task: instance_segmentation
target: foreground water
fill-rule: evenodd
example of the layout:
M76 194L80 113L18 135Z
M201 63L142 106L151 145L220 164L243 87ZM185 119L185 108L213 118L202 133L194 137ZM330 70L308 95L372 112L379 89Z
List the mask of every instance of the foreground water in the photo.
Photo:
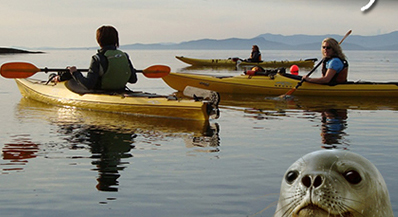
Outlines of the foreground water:
M336 147L349 150L364 156L374 163L383 175L389 190L394 213L398 213L398 189L396 185L398 156L397 152L398 104L397 99L347 98L336 99L300 98L284 101L267 98L244 98L226 99L222 102L221 117L208 123L103 113L50 106L26 99L22 99L14 81L0 77L1 121L0 147L2 151L0 162L0 208L1 216L222 216L272 216L275 210L283 174L290 165L300 157L310 152L324 148ZM376 51L370 52L348 51L351 80L397 81L398 52ZM246 57L248 51L128 51L136 68L141 69L156 63L167 64L175 71L194 71L174 58L175 55L203 58L224 58L233 56ZM94 50L80 50L76 51L54 50L44 54L0 56L0 62L23 60L32 62L39 67L64 67L71 64L85 69ZM319 57L319 51L263 51L265 59L277 60ZM166 86L161 79L147 79L140 75L138 83L130 88L165 94L173 93L172 89ZM207 69L206 73L239 75L242 71L215 70ZM39 73L35 77L47 78L47 74Z

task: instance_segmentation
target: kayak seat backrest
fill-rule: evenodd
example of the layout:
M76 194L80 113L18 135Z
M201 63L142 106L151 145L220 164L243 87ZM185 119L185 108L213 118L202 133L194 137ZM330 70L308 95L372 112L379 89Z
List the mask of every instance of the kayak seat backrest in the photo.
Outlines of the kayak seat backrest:
M126 93L130 92L126 90L120 91L112 91L102 90L88 89L73 79L66 81L66 84L65 84L68 89L73 92L81 95L88 94L104 94L113 95L125 93Z
M284 73L286 74L281 74L281 75L286 77L289 78L297 80L301 80L302 78L302 76L298 75L288 74L290 73Z
M92 93L93 91L94 90L89 90L85 87L76 81L77 80L72 79L67 81L66 82L66 87L71 91L75 93L83 95L84 94L88 93Z
M158 98L165 98L165 97L171 100L176 100L176 97L172 96L168 96L151 93L144 92L140 91L133 91L129 90L117 91L95 90L89 90L87 89L83 86L73 79L66 81L66 87L71 91L80 95L89 94L118 95L122 95L126 97L137 97Z
M281 68L273 69L266 69L266 70L261 67L255 67L251 70L245 71L244 74L251 76L267 76L271 78L272 79L274 79L274 76L277 74L283 75L286 74L286 69L282 67Z
M214 76L214 78L222 79L225 78L230 78L234 76Z

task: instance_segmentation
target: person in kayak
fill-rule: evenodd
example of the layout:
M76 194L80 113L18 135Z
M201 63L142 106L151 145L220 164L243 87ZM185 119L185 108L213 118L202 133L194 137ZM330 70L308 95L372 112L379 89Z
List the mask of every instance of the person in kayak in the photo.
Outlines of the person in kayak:
M261 54L258 46L257 45L253 45L252 47L252 51L249 59L246 60L249 62L262 62Z
M327 38L323 40L321 49L323 56L322 77L316 78L311 78L305 75L301 78L305 81L313 83L325 84L334 85L348 82L347 81L348 69L348 62L346 61L346 57L341 48L339 44L335 39L331 38Z
M90 66L86 76L83 75L75 66L67 67L69 72L59 74L56 79L60 81L72 79L72 78L85 87L90 90L124 90L126 83L137 83L137 78L136 71L131 62L127 53L118 50L119 44L118 31L112 26L102 26L96 30L96 39L101 48L96 55L92 56Z

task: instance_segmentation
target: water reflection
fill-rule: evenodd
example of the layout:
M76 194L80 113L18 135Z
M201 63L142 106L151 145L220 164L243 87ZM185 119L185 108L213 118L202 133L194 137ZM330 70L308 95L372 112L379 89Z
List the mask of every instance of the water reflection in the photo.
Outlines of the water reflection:
M346 144L345 140L344 142L344 138L346 135L345 130L347 127L347 118L348 118L346 109L328 109L321 112L322 121L321 133L322 143L325 144L324 148L336 148L338 144Z
M220 108L242 111L245 117L249 117L258 120L269 120L283 117L306 118L310 120L319 123L321 140L322 148L337 148L348 149L349 144L348 135L346 132L348 125L348 115L349 111L360 110L398 110L398 103L395 99L389 98L349 98L341 97L337 98L325 97L293 97L289 99L284 99L277 97L273 97L265 98L261 96L244 96L223 94L221 97Z
M129 162L122 162L121 159L128 158L134 156L130 152L131 148L134 148L131 144L131 134L118 134L114 132L99 130L97 131L90 131L90 150L92 154L91 158L95 159L91 163L96 166L96 170L98 171L99 175L98 180L97 189L103 191L117 191L116 187L118 184L117 180L120 176L119 171L123 170Z
M189 148L199 147L199 149L195 149L195 151L200 152L219 152L220 140L219 135L220 127L217 123L213 123L215 124L208 125L206 129L203 133L203 136L195 136L191 138L186 139L186 147Z
M115 132L110 130L98 129L95 126L87 128L87 126L67 125L60 125L59 133L67 135L67 140L72 144L71 148L75 149L87 145L91 153L92 163L95 166L94 171L98 171L98 175L96 188L101 191L118 191L118 179L120 176L119 172L125 169L129 161L123 161L123 159L129 158L134 156L129 152L134 148L133 140L136 136L136 134Z
M2 151L2 157L7 163L2 164L5 168L2 169L4 173L11 171L22 171L24 166L28 163L28 159L36 158L39 150L39 145L34 143L30 139L27 135L17 135L13 138L13 142L4 144Z
M210 124L208 121L182 120L166 118L158 118L108 113L90 111L71 108L59 107L48 105L28 99L22 98L16 110L16 115L21 121L32 122L37 122L37 120L45 120L56 126L55 133L49 134L61 141L53 145L57 149L82 150L86 149L90 151L91 156L75 156L71 158L92 158L93 171L98 171L97 183L96 188L101 191L118 191L118 180L121 176L120 172L124 170L131 161L136 144L137 139L142 143L148 144L153 147L158 148L164 140L175 138L182 138L186 145L188 152L219 152L220 141L219 136L219 127L217 123Z
M293 96L287 99L279 97L266 97L259 95L246 95L226 94L222 93L220 103L221 107L227 108L232 106L242 108L249 108L267 110L293 109L306 110L342 109L355 110L398 110L398 102L395 98L365 97L315 97Z

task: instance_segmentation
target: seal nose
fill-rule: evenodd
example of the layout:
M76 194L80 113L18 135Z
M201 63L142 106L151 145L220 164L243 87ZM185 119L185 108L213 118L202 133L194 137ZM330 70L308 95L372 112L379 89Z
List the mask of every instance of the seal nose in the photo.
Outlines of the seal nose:
M322 185L323 181L323 177L319 175L317 175L314 177L313 177L309 175L305 175L305 177L304 175L301 181L304 186L308 188L312 187L317 188Z

